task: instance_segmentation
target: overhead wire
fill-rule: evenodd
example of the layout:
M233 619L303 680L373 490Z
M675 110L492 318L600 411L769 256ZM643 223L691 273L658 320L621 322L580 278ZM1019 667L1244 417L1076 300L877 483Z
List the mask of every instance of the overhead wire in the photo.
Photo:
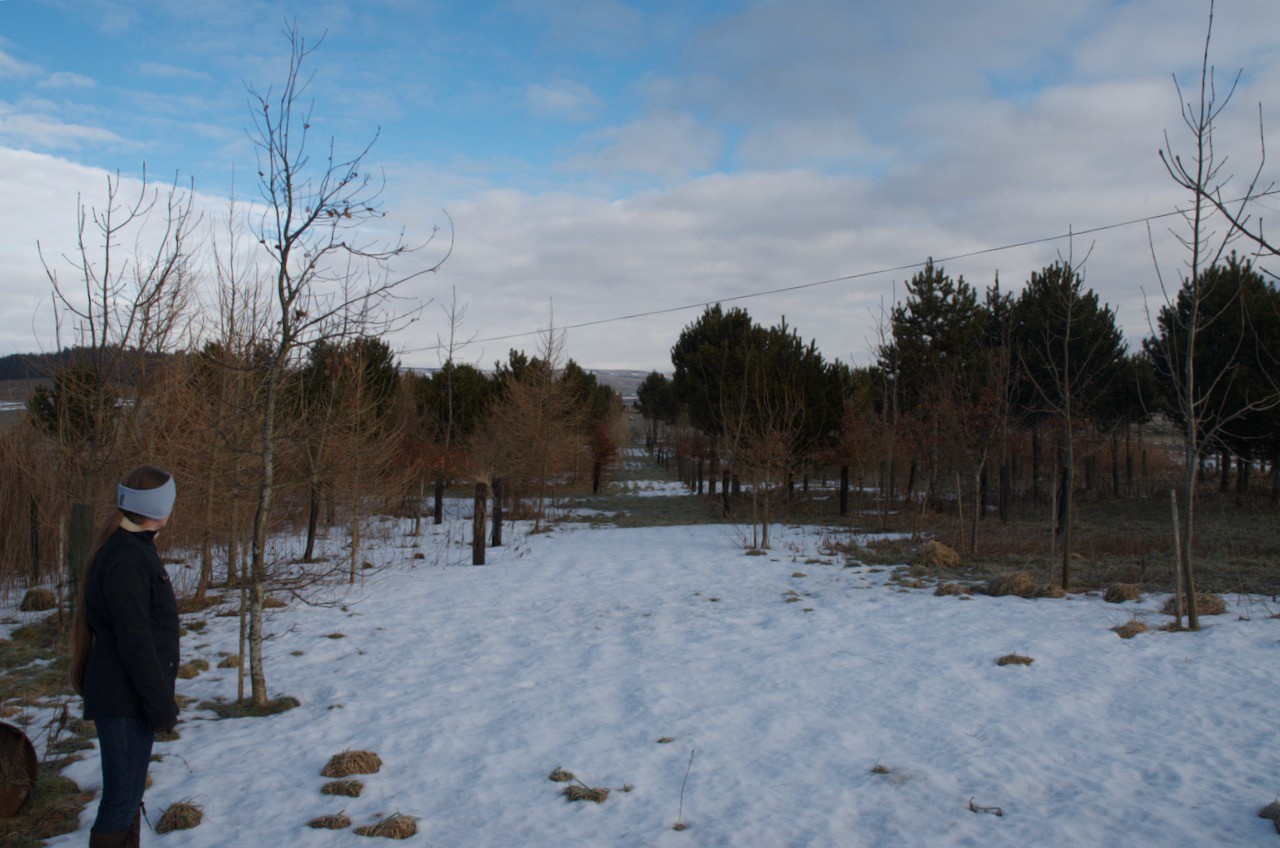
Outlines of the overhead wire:
M877 276L922 268L931 261L939 264L1026 247L1085 236L1187 214L1191 210L1175 209L1171 211L1078 230L1072 229L1065 233L968 251L911 263L865 271L819 280L716 298L704 301L631 313L569 324L557 328L560 332L708 307L717 304L728 303L797 291ZM469 340L468 345L510 340L539 335L546 332L545 328ZM437 344L419 348L406 349L404 353L422 353L445 349L447 345ZM1280 193L1280 188L1259 193L1251 199Z

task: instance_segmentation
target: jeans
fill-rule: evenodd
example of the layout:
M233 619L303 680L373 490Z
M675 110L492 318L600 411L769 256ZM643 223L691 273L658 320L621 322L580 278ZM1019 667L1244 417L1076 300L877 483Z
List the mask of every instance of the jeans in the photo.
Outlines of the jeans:
M92 832L111 833L129 830L141 807L154 736L146 720L140 717L121 716L95 718L98 736L103 782L103 790Z

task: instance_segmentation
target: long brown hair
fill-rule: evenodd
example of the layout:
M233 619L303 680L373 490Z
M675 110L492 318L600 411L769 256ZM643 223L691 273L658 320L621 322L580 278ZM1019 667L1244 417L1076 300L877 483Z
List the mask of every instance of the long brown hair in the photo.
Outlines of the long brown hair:
M135 523L146 521L145 517L115 508L106 519L100 529L91 552L82 567L71 626L71 678L76 691L82 694L89 654L93 644L93 633L87 621L85 606L87 590L93 565L100 550L121 526L122 520L126 518ZM128 473L120 482L128 488L141 490L158 488L168 482L171 476L168 472L151 465L140 465Z

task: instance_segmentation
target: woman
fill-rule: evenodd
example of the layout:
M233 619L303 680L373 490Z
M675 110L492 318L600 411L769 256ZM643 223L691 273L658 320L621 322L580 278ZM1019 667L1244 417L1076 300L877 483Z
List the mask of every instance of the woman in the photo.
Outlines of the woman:
M177 492L171 474L147 464L130 471L118 486L117 509L103 527L94 553L83 574L72 629L72 679L84 700L84 717L96 722L104 787L90 838L90 848L123 848L140 845L142 799L155 732L173 729L178 713L174 695L179 657L179 624L175 593L154 545L154 535L167 524Z

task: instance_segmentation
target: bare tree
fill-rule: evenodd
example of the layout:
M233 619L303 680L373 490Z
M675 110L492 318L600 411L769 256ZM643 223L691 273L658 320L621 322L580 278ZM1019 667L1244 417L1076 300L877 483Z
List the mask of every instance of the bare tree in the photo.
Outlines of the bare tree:
M127 189L119 174L107 177L105 205L89 207L77 196L76 248L60 257L71 273L66 281L38 242L37 249L52 290L57 347L62 349L64 330L72 334L81 359L50 394L33 396L33 412L43 418L43 427L71 456L79 478L78 502L72 503L68 552L70 597L74 597L74 583L80 565L87 556L93 529L93 506L99 474L118 456L121 439L137 438L136 420L143 407L149 358L170 348L183 327L193 275L190 263L199 216L193 212L191 192L176 183L163 193L149 182L144 169L135 194Z
M1215 442L1223 427L1247 412L1271 408L1280 402L1280 392L1254 398L1243 408L1229 410L1223 405L1236 369L1227 367L1208 374L1197 368L1198 351L1204 337L1229 309L1242 308L1232 297L1224 309L1219 292L1212 291L1213 276L1209 273L1221 260L1231 242L1243 234L1266 252L1277 256L1274 243L1265 236L1261 218L1253 218L1250 210L1258 198L1274 192L1271 186L1262 187L1262 162L1241 199L1228 201L1224 192L1232 177L1224 171L1228 160L1215 151L1214 126L1229 102L1240 78L1239 72L1221 96L1209 58L1215 5L1211 0L1197 87L1189 96L1174 77L1183 122L1190 139L1191 152L1184 159L1166 131L1160 158L1172 180L1191 195L1191 205L1182 212L1187 231L1175 234L1187 253L1187 275L1179 291L1167 286L1156 259L1156 270L1164 300L1148 351L1163 371L1184 429L1184 474L1177 558L1189 629L1199 629L1193 555L1196 493L1201 453ZM1244 339L1226 342L1236 349L1227 359L1234 359ZM1265 143L1260 124L1263 158L1265 163Z
M311 75L304 69L318 45L308 45L295 22L283 28L290 51L288 68L280 89L248 87L253 115L252 139L258 149L258 182L263 210L255 228L269 274L271 319L260 342L264 360L264 382L260 424L260 465L252 544L249 644L253 704L260 707L267 705L267 688L262 656L263 608L268 572L266 542L276 486L275 472L277 415L284 376L300 352L316 342L362 335L379 336L413 319L422 307L399 294L403 282L439 268L444 259L406 276L394 275L391 263L411 250L401 236L386 240L366 234L361 226L384 218L380 198L381 186L366 169L365 160L373 141L346 158L338 154L334 141L314 159L309 145L312 105L306 98Z

